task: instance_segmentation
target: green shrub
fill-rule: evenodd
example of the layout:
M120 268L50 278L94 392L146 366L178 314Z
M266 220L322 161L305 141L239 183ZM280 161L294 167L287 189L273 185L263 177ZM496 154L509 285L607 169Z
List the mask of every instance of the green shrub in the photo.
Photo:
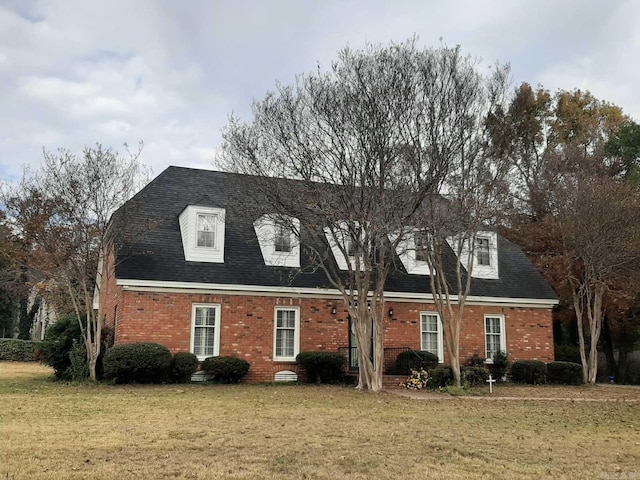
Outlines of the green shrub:
M105 354L103 364L105 377L113 380L117 383L161 383L167 379L169 372L169 367L173 357L168 349L160 344L152 343L136 343L132 344L117 345L107 350Z
M216 357L210 357L205 359L202 364L202 369L210 375L211 375L213 381L224 383L239 383L249 370L250 365L247 361L231 356L218 356Z
M510 364L507 354L501 351L497 351L493 358L493 363L489 367L490 371L497 381L501 381L505 377Z
M581 364L559 361L551 362L546 365L546 378L549 383L554 384L579 385L583 383L583 373Z
M581 364L581 358L579 348L579 346L575 345L555 345L554 349L555 351L554 355L555 361L560 361L576 363Z
M45 338L42 343L40 360L53 368L56 379L61 380L72 380L73 374L71 368L71 362L70 353L74 344L74 340L83 343L82 333L77 318L68 316L58 318L56 322L48 327L45 334Z
M541 384L545 383L546 375L546 364L540 361L532 360L515 361L511 368L511 380L516 383L537 384Z
M10 339L0 339L0 360L5 361L35 361L37 353L41 347L41 343L26 340Z
M71 380L76 381L86 381L90 375L90 371L87 356L86 347L84 341L75 339L73 338L72 347L69 353L70 364L69 369Z
M482 366L466 366L461 368L461 383L466 387L472 387L476 386L485 385L490 373L486 367Z
M429 377L429 386L432 388L442 388L453 384L454 382L453 369L449 366L438 366L428 371Z
M315 351L302 352L297 355L296 362L305 369L307 381L311 383L317 382L320 383L333 383L341 381L344 375L344 369L346 362L346 358L338 352Z
M438 356L428 351L423 351L409 350L400 353L397 357L396 362L396 374L401 375L411 375L412 370L429 369L438 366Z
M190 381L193 374L198 370L199 364L197 356L192 353L186 352L178 352L173 357L170 366L171 380L176 383L186 383Z
M483 367L485 363L485 359L483 358L476 352L468 359L468 365L471 366L476 366Z

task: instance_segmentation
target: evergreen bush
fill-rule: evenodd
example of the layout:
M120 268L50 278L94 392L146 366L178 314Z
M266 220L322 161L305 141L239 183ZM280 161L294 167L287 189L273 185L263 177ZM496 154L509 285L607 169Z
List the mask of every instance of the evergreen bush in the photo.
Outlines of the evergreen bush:
M230 356L218 356L216 357L210 357L205 359L202 364L202 369L211 376L213 381L224 383L239 383L249 370L250 364L245 360Z
M548 383L555 384L575 385L579 385L583 383L583 374L582 365L576 363L560 361L547 363L546 370L547 374L546 376Z
M545 383L546 377L546 364L540 361L532 360L523 360L514 362L511 368L511 380L516 383L535 384L541 384Z
M453 384L454 382L453 369L449 366L439 366L428 370L429 380L429 386L432 388L442 388Z
M344 369L346 362L346 358L341 354L336 352L316 351L300 352L296 358L296 362L304 368L306 372L307 383L333 383L341 381L344 375Z
M173 357L170 366L171 378L174 383L187 383L191 380L191 376L198 370L199 364L197 356L189 352L178 352Z
M37 354L41 348L41 343L26 340L10 339L4 339L0 339L0 360L5 361L20 361L24 362L29 361L35 361Z
M110 379L117 383L162 383L168 378L171 361L173 357L167 348L157 343L136 343L132 344L117 345L107 350L104 357L103 364L105 378Z

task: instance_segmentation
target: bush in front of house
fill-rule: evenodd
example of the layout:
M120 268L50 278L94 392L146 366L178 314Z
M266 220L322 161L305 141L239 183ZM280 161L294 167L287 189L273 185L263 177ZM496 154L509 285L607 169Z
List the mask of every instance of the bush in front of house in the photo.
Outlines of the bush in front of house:
M560 361L576 363L581 364L581 359L579 346L575 345L554 345L554 357L555 361Z
M117 345L106 351L103 362L104 377L120 384L129 383L162 383L167 379L171 362L173 356L167 348L157 343L135 343L131 344Z
M453 385L454 381L453 369L449 366L438 366L428 370L429 380L429 386L432 388L442 388L448 386Z
M396 373L399 375L410 375L413 370L429 369L438 366L438 356L428 351L409 350L400 353L396 359Z
M40 360L54 369L55 378L59 380L73 380L73 373L71 367L71 359L70 354L75 342L83 343L83 338L79 323L76 317L67 316L58 318L56 322L47 328L44 341L42 342Z
M554 362L547 363L546 376L548 383L555 384L575 385L579 385L583 383L583 373L581 364L570 362L556 361Z
M249 370L250 366L249 362L239 358L230 356L218 356L216 357L210 357L205 359L202 364L202 369L211 376L211 380L222 383L239 383L247 373Z
M546 375L546 365L544 362L533 360L522 360L514 362L511 368L511 380L516 383L535 384L541 384L545 383Z
M510 364L506 352L499 351L494 354L493 358L493 362L489 368L493 376L495 376L497 381L501 381L505 377Z
M35 361L37 353L41 347L41 343L32 341L15 339L4 339L0 339L0 361L20 361L24 362L29 361Z
M485 385L490 373L486 367L482 366L465 366L461 368L461 383L466 387L473 387L483 385Z
M187 383L191 380L191 376L198 370L199 364L199 360L195 354L188 352L177 352L172 358L170 366L170 372L171 380L176 383Z
M72 343L72 347L69 353L70 364L69 369L71 380L78 382L86 381L90 375L90 371L85 343L81 340L74 339Z
M336 352L316 351L300 352L296 357L296 362L304 368L306 372L307 383L335 383L341 381L344 375L344 369L346 362L346 358L341 354Z

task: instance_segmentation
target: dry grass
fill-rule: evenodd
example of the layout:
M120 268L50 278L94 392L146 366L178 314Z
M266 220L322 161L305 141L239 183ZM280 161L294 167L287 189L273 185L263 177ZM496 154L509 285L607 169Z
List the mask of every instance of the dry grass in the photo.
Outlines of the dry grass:
M490 402L472 398L455 398L445 401L416 400L391 394L366 394L339 387L279 386L178 386L134 387L71 385L52 382L48 371L37 365L0 363L0 479L122 479L139 478L216 479L293 479L534 478L634 478L640 475L640 404L636 402L607 402L496 400ZM640 394L638 389L606 388L591 391L606 392L607 398Z

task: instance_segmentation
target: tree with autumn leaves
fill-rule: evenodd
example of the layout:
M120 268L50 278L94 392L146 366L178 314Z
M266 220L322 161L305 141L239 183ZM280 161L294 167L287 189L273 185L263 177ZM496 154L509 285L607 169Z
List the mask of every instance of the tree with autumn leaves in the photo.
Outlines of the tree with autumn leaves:
M493 143L497 155L505 155L512 164L512 201L503 207L507 218L503 228L504 233L523 246L565 302L573 308L577 322L580 354L585 382L595 383L598 370L598 346L604 322L612 319L614 315L607 316L607 309L616 310L613 300L631 296L640 258L640 200L635 177L639 162L640 136L637 124L624 116L620 108L597 99L588 92L576 91L560 91L554 95L542 88L535 89L524 83L517 90L508 108L501 117L493 119ZM613 360L615 355L611 354L606 357Z

